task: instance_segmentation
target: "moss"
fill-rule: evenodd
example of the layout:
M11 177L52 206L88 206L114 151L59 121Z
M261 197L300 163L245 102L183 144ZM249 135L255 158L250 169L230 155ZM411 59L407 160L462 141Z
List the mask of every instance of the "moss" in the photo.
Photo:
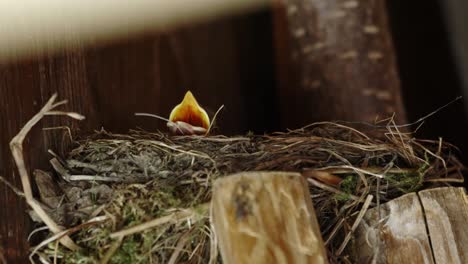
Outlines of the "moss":
M385 179L388 181L396 188L400 191L404 193L408 193L417 191L422 187L424 174L419 172L411 173L389 174L386 175Z
M72 252L70 250L64 257L64 263L77 264L92 264L99 263L98 259L94 256L88 251L83 249Z
M119 249L115 253L111 259L111 263L119 264L132 263L137 263L138 258L136 256L140 256L139 252L141 245L141 243L135 239L136 235L132 235L134 236L127 237L122 243Z
M350 199L350 195L355 193L356 191L357 184L358 180L358 176L354 174L350 174L346 176L343 179L340 184L340 190L344 192L343 193L337 194L334 195L334 199L338 201L339 202L345 202L349 200Z
M349 200L350 199L350 195L346 193L341 193L343 194L335 194L334 198L338 201L341 202L345 202Z
M354 194L357 186L358 176L354 174L350 174L352 175L347 175L340 184L340 189L344 192L348 194Z

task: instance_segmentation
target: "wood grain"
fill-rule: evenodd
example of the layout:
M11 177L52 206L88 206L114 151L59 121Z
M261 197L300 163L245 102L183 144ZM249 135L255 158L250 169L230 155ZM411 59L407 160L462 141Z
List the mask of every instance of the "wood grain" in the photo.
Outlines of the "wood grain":
M223 178L216 181L213 188L212 209L212 219L223 260L226 264L267 263L329 263L326 254L315 213L310 197L306 182L300 174L281 172L246 172Z
M274 31L276 50L278 93L283 99L280 104L282 125L287 127L294 128L314 121L335 120L374 122L376 118L384 119L396 112L396 121L403 123L407 120L402 101L394 50L387 20L385 1L363 0L359 1L351 0L275 0L274 21Z
M427 190L418 193L426 216L428 230L436 263L468 263L468 200L464 188L451 188L447 187Z
M424 215L423 211L416 193L410 193L380 206L380 216L377 208L370 209L366 214L356 232L356 238L354 247L356 256L356 263L398 264L407 263L425 263L429 264L434 263L429 240L426 230Z

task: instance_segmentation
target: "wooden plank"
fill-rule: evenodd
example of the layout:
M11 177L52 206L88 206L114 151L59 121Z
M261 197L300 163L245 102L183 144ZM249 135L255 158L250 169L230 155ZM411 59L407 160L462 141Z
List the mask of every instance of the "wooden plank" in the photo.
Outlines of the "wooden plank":
M434 263L429 240L426 230L423 211L417 196L415 193L411 193L381 205L380 211L380 217L377 208L370 209L367 213L356 232L356 238L354 248L356 259L356 263L385 263L389 264L414 263L425 263L430 264Z
M281 172L248 172L225 177L216 181L213 189L212 210L212 219L219 244L224 263L231 264L256 263L260 264L273 263L328 263L328 261L308 189L307 184L300 174Z
M426 217L427 225L431 241L433 251L436 263L468 263L468 201L464 188L453 188L447 187L420 191L419 195Z

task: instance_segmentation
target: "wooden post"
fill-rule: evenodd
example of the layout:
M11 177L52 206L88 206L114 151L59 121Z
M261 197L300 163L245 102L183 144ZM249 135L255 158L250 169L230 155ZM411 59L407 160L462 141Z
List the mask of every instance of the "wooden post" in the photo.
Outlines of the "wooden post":
M225 177L216 181L214 185L212 203L212 220L224 263L230 264L257 263L328 263L328 261L308 189L307 184L300 174L281 172L248 172Z
M377 208L370 209L367 213L356 232L355 257L355 263L397 264L406 263L468 263L468 231L466 227L468 220L468 199L463 188L455 188L451 187L425 190L418 193L411 193L391 201L381 206L379 216Z
M426 216L427 227L430 237L434 256L436 263L468 263L468 199L463 188L439 188L422 191L418 193Z
M405 263L418 263L431 264L435 263L432 256L430 244L425 225L424 214L416 193L410 193L380 206L380 216L377 208L368 210L360 225L356 231L356 242L355 246L356 254L356 263L396 264Z
M385 1L357 0L274 0L274 29L278 87L280 102L282 125L286 127L297 127L313 121L331 120L364 121L372 122L377 118L383 119L396 113L396 122L406 122L405 112L403 107L394 50L387 20ZM308 119L303 121L305 115Z

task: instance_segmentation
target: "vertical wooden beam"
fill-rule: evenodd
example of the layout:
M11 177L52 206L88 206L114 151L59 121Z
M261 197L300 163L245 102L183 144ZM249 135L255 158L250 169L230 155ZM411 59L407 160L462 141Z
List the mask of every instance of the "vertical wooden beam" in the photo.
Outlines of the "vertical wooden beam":
M225 177L216 181L213 189L212 208L212 219L224 263L230 264L257 263L328 263L328 261L315 214L306 182L300 174L281 172L249 172Z
M386 118L396 112L396 120L401 123L406 121L394 51L388 25L385 0L275 0L274 23L278 88L283 126L296 127L312 121L329 120L364 121L372 122L377 118Z

